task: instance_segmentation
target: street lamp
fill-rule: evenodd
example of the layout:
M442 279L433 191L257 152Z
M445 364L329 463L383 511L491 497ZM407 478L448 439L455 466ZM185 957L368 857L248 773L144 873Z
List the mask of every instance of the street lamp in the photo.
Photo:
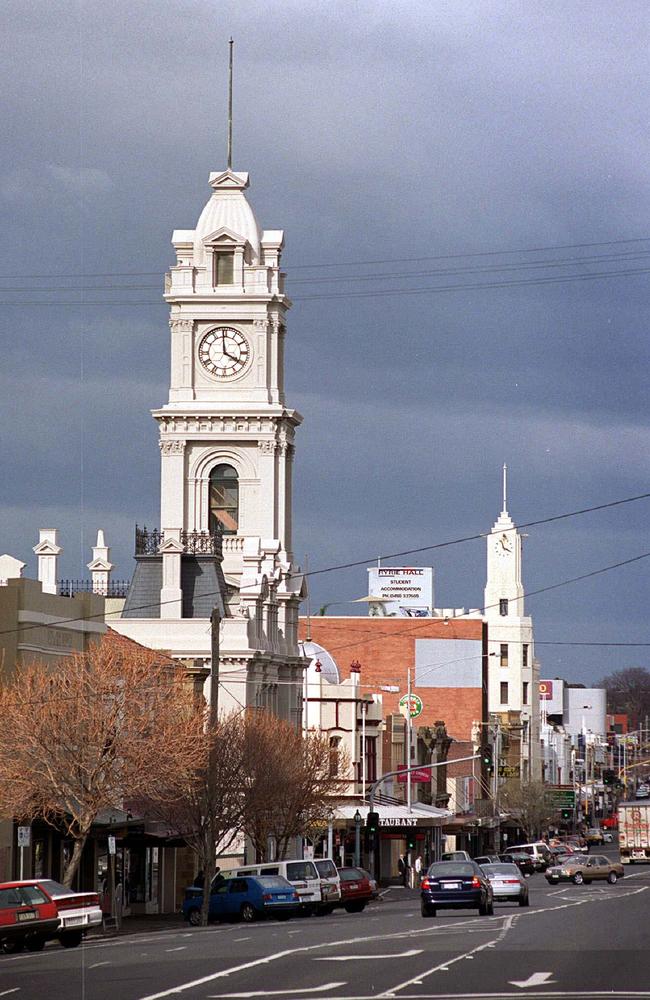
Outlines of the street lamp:
M361 859L360 856L360 830L362 821L362 817L357 807L357 809L353 817L355 825L355 866L359 867Z

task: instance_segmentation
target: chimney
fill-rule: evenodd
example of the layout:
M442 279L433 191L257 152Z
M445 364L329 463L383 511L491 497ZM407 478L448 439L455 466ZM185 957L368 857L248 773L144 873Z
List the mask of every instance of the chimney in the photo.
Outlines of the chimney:
M39 529L39 543L32 549L38 558L38 579L42 584L42 592L57 595L57 558L63 550L58 544L58 529Z

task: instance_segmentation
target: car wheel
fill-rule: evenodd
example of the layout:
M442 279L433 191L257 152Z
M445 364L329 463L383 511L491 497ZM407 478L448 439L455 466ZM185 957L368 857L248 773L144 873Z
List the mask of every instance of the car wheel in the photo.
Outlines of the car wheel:
M200 910L196 909L191 909L188 914L188 921L190 925L195 927L200 926L201 922L201 915Z
M19 954L24 948L25 941L21 940L8 940L3 942L2 949L6 954Z
M607 878L608 883L613 884L617 882L618 877L616 872L612 871L613 872L610 872Z
M494 914L494 900L486 904L487 911L487 915L493 916Z
M82 940L82 931L67 931L60 934L59 938L61 945L65 948L73 948L78 946Z
M323 916L330 915L333 911L334 907L331 905L325 905L316 910L317 916Z
M43 950L45 945L45 937L40 935L36 935L26 939L25 946L29 952L39 952Z
M244 922L253 922L256 920L257 914L255 909L251 903L244 903L241 907L240 913L241 917Z
M529 897L527 893L525 896L520 898L519 901L519 906L521 907L525 907L529 906Z
M574 884L578 885L583 884L584 880L584 878L581 872L576 872L573 877L572 880Z
M478 912L480 916L484 916L488 915L488 911L487 904L482 902L481 901L478 908Z
M426 918L432 917L436 916L436 908L429 904L423 903L421 905L421 915Z
M279 921L286 921L290 919L291 915L290 913L278 913L275 918Z
M351 913L360 913L365 909L366 903L357 902L345 904L345 908L346 912Z

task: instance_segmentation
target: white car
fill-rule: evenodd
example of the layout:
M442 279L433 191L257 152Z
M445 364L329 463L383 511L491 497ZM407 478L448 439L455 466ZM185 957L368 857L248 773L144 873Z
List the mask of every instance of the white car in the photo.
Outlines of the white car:
M62 945L67 948L79 946L83 935L89 928L101 925L103 917L99 902L99 894L92 892L76 892L51 879L38 879L37 882L56 903L59 915L59 924L56 936Z
M637 787L636 796L637 799L650 797L650 787L645 784L641 784Z

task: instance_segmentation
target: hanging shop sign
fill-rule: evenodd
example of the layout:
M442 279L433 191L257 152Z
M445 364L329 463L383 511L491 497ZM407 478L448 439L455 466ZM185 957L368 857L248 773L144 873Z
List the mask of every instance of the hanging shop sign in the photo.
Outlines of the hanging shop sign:
M418 695L412 694L410 696L407 694L402 696L399 701L399 711L406 718L408 714L412 718L416 718L423 712L423 703L421 699Z

